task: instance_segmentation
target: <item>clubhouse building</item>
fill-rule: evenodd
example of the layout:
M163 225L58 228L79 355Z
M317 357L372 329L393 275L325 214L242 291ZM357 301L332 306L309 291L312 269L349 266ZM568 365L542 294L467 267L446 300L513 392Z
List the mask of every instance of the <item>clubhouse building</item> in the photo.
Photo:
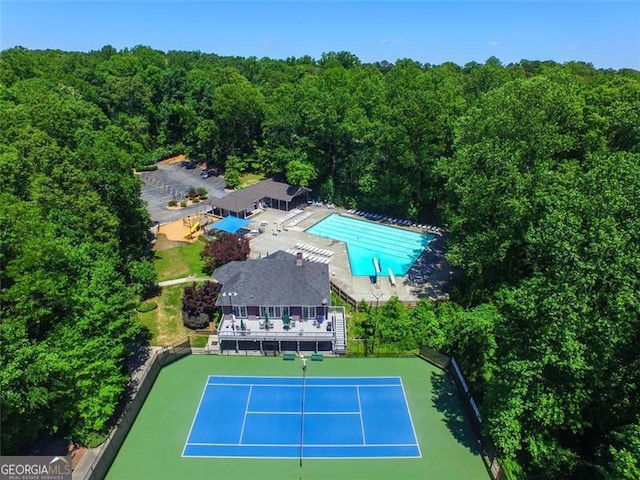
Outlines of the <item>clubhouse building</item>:
M346 325L344 307L331 307L329 270L327 264L304 260L301 253L296 255L283 251L278 251L263 258L231 262L215 270L212 277L223 286L216 304L223 311L218 331L219 353L246 351L265 353L309 352L342 354L346 352Z
M257 210L266 207L287 211L307 202L311 190L305 187L295 186L270 178L242 189L231 192L223 197L210 199L211 209L211 214L221 217L225 217L230 215L241 218L246 218Z

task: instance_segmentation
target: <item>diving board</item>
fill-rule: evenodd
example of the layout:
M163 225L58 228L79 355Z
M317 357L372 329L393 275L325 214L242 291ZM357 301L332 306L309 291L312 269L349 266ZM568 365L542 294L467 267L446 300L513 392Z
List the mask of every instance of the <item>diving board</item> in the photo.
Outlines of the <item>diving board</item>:
M375 273L378 274L381 272L381 269L379 261L376 257L373 257L373 262L375 270Z

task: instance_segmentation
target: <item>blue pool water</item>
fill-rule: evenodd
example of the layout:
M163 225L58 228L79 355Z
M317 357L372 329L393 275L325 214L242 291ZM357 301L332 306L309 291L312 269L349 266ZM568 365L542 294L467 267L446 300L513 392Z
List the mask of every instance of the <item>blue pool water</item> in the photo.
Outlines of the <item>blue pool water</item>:
M341 241L346 243L353 276L370 276L375 274L373 258L377 258L380 265L380 276L387 276L390 267L394 275L404 276L432 239L433 235L414 232L395 227L355 219L337 214L333 214L306 230L306 232L319 236Z

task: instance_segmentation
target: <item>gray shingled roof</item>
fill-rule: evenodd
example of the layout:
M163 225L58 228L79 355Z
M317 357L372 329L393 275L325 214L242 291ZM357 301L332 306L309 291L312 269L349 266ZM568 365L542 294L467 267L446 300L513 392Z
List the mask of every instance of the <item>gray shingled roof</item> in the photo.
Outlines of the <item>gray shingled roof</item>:
M218 208L238 212L253 208L254 203L265 198L290 202L293 198L311 191L310 189L303 187L289 185L288 183L277 181L273 179L266 179L258 183L242 189L230 193L220 198L211 198L209 203Z
M215 270L213 276L217 281L223 284L222 292L236 292L237 296L232 297L233 305L253 305L264 306L268 305L295 306L301 306L306 305L317 306L321 305L324 299L330 300L330 286L328 265L315 262L303 261L302 266L297 266L295 256L286 252L278 251L262 259L231 262ZM221 295L216 302L217 306L226 305L229 300Z

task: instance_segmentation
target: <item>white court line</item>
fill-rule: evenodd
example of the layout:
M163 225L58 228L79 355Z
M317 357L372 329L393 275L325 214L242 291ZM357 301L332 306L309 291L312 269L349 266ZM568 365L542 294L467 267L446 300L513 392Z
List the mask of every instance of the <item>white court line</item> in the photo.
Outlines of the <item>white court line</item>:
M303 384L274 384L252 383L208 383L207 385L211 386L248 387L248 386L255 387L272 387L295 388L301 388ZM348 388L359 387L400 387L400 384L377 384L373 385L363 384L325 384L319 385L306 385L305 388L322 388L326 387L333 388L344 387Z
M392 379L401 380L401 376L324 376L320 377L307 377L307 380L312 379L368 379L366 380L375 379ZM290 379L296 380L299 377L285 376L274 376L238 375L209 375L207 379L216 378L259 378Z
M363 445L367 445L366 442L365 432L364 427L363 419L361 402L360 393L360 388L359 385L356 389L358 402L358 406L360 411L360 419L361 427L362 441Z
M414 456L363 456L351 457L328 456L305 456L305 459L332 460L378 460L385 459L383 460L398 459L414 459L420 457ZM298 458L298 456L252 456L232 455L218 456L196 455L190 455L186 458L205 458L228 459L258 459L256 460L265 459L271 460L286 459L291 459Z
M360 448L395 447L415 447L418 445L411 443L413 444L305 444L304 447L315 447L328 449L335 448L356 447ZM248 444L248 443L240 445L233 443L189 443L189 445L196 446L207 446L252 447L300 447L300 443L292 444Z
M247 398L243 420L242 426L241 429L239 441L238 445L242 445L242 440L244 432L246 421L248 409L253 387L252 386L249 388L249 392Z
M346 383L306 385L311 388L323 388L356 387L360 412L304 412L309 414L324 415L360 415L363 444L327 445L305 445L305 447L333 448L356 447L417 447L418 456L375 456L339 457L329 456L307 457L321 459L339 459L422 458L421 451L401 376L387 376L381 377L364 376L360 377L315 377L321 379L332 379L343 380L348 379L355 383ZM413 433L416 443L410 444L366 444L360 395L360 387L398 387L399 385L402 390ZM251 387L247 402L240 439L242 441L247 414L302 414L298 412L248 412L248 406L253 387L286 387L301 388L303 384L289 384L275 383L271 384L251 383L208 383L217 378L260 379L285 379L290 380L295 377L285 376L269 376L209 375L190 429L182 454L185 458L185 451L188 446L226 446L243 447L247 446L254 447L299 447L300 443L291 445L283 444L222 444L192 443L188 442L198 414L200 407L208 386L225 387ZM263 457L247 455L236 456L198 455L188 455L189 458L295 458L290 456L280 457L267 456ZM357 383L359 379L369 380L374 379L399 381L399 383L381 384ZM310 377L312 383L314 377Z
M180 455L184 457L184 453L186 449L189 444L189 439L191 435L198 414L205 394L207 390L208 386L209 385L205 385L205 386L202 393L194 416L189 431L184 448L183 447L182 455Z
M421 450L419 442L417 437L416 432L412 418L410 409L404 386L401 378L401 386L407 410L407 412L409 416L410 422L417 448L418 448L419 457L422 458Z
M300 411L249 411L245 414L270 415L300 415L303 413ZM304 414L307 415L360 415L361 412L308 412L305 408Z

